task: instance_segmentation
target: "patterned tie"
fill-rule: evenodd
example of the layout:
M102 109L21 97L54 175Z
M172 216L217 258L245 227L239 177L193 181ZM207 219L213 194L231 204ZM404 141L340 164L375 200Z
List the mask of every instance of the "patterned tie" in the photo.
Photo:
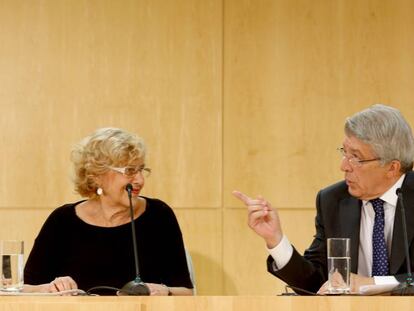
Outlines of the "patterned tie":
M383 208L384 201L378 198L370 201L372 205L375 212L375 216L372 241L373 243L373 255L372 272L372 276L381 276L388 275L389 269L387 250L385 239L384 230L384 206Z

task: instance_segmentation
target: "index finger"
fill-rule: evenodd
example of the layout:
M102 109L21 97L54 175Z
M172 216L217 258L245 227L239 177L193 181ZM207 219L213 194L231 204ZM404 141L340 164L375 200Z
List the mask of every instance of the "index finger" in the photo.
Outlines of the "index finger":
M239 191L236 190L232 192L233 195L247 205L252 198L251 198L243 193Z

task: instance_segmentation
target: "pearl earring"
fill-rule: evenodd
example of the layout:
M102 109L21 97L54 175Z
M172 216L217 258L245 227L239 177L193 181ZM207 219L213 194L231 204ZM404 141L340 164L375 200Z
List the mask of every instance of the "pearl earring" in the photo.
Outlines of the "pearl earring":
M103 194L103 189L100 187L98 187L96 191L97 195L99 196Z

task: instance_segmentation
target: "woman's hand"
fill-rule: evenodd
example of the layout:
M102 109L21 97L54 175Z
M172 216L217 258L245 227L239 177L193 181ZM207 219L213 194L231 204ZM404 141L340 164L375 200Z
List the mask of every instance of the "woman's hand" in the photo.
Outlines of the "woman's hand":
M163 284L147 283L145 283L148 287L150 291L150 295L153 296L168 296L170 292L169 287Z
M51 283L50 281L50 292L58 292L68 290L77 289L78 287L76 283L71 277L67 276L62 276L64 277L59 277L55 278Z
M59 292L68 290L77 289L78 287L76 283L71 277L67 276L62 276L64 277L58 277L49 283L37 285L24 285L23 290L23 292L35 292L48 293Z

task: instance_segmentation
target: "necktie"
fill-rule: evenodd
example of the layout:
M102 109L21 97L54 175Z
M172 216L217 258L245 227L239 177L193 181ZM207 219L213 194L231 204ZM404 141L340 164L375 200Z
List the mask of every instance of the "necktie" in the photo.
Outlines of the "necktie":
M372 205L375 212L375 216L372 241L373 251L372 276L379 276L388 275L389 269L388 257L386 244L385 240L384 229L384 206L383 208L384 201L378 198L370 201Z

